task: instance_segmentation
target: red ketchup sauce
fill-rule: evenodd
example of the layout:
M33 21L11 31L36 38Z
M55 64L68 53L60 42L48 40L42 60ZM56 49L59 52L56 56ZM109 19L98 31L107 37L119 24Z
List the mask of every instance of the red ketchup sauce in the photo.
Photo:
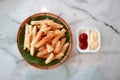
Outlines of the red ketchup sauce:
M88 42L87 41L88 37L86 33L81 33L79 36L79 45L81 49L85 50L88 46Z

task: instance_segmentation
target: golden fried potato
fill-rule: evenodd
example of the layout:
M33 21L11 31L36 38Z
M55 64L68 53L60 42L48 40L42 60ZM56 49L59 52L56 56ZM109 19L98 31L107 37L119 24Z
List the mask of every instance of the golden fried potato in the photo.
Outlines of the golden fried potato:
M69 43L65 43L61 52L57 54L54 58L55 59L61 59L62 56L64 56L64 54L67 49L69 45Z
M55 35L56 35L60 34L60 30L58 29L54 31Z
M58 41L55 47L54 53L59 53L60 52L60 48L61 44L60 41Z
M53 59L54 55L52 52L46 60L45 63L46 64L50 63Z
M46 47L48 52L52 52L54 50L52 46L48 44L46 44Z
M60 42L61 43L60 48L60 52L62 50L64 45L66 41L66 38L65 37L61 39Z
M47 46L43 46L39 47L38 49L35 50L40 51L41 51L47 48L45 47Z
M53 32L50 33L52 34L49 34L46 36L41 39L43 40L40 40L40 41L36 43L35 47L38 48L41 46L45 45L46 44L50 41L51 41L51 40L54 36Z
M25 31L24 44L24 51L27 47L28 41L28 32L29 34L28 29L29 25L27 23L25 26Z
M33 27L32 36L32 41L34 39L37 33L37 27L35 26Z
M39 40L40 40L43 34L43 31L42 33L39 29L39 31L33 40L32 39L30 51L31 56L33 56L35 51L35 49L34 51L35 45L38 41Z
M62 29L59 35L56 36L52 41L53 44L56 44L57 43L59 39L63 37L66 31L65 29Z
M45 50L39 51L36 55L37 57L41 57L46 54L48 54L48 53L47 49L43 49Z
M34 25L41 24L45 24L53 29L56 29L63 28L63 26L59 24L54 22L53 20L45 19L46 20L35 21L31 21L31 24Z
M43 28L42 30L46 35L47 33L51 28L52 27L50 27L45 27L47 28Z
M30 50L32 38L32 25L29 25L28 30L28 41L27 46L28 50Z

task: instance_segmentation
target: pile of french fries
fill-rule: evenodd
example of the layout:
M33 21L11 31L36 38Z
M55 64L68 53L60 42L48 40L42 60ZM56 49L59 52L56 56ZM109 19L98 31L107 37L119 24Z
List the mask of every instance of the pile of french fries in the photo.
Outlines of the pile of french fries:
M45 19L46 20L31 21L30 24L26 24L25 26L25 30L24 45L24 50L28 50L29 51L31 56L41 57L42 58L46 58L45 63L46 64L50 63L53 60L57 59L61 59L64 54L69 46L69 44L70 43L66 42L66 38L65 35L66 29L63 28L63 25L61 25L57 23L56 24L53 20ZM34 53L37 52L36 54Z

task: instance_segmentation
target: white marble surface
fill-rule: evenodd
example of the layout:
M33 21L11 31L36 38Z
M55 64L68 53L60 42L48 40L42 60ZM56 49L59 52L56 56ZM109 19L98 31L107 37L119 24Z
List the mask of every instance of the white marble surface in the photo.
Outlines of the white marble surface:
M120 4L120 0L0 0L0 80L120 80L120 7L119 2ZM21 22L28 16L35 13L41 12L45 11L53 13L59 15L64 19L65 19L70 26L73 36L73 48L69 58L60 66L53 69L47 70L43 70L35 68L26 63L23 59L19 53L18 48L17 50L16 39L17 31L19 27ZM83 27L81 26L88 27L94 27L96 28L100 31L101 35L101 47L99 51L99 52L92 54L79 54L76 49L76 31L79 27Z

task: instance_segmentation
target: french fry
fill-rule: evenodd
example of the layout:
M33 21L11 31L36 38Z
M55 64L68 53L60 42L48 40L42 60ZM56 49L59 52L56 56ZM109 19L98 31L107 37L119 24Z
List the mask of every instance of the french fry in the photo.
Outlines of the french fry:
M63 34L67 31L64 29L62 29L59 35L56 36L52 41L53 44L56 44L60 38L61 38L65 35Z
M35 48L32 44L30 50L30 55L33 56L35 51Z
M52 52L54 50L51 45L47 44L46 43L46 47L48 52Z
M40 30L39 31L33 40L31 44L31 45L35 45L37 41L38 42L42 37L43 32Z
M35 46L36 42L37 42L41 39L43 34L43 30L45 26L44 24L41 29L39 31L35 38L33 39L32 44L34 44Z
M60 30L58 29L54 31L55 35L56 35L60 34Z
M64 56L64 54L65 53L61 52L60 53L54 56L53 60L57 59L61 59L62 56Z
M55 49L55 47L56 45L51 43L50 45Z
M39 31L35 37L32 41L31 43L31 47L30 52L31 56L33 56L35 51L34 48L35 48L35 44L42 38L43 33L40 29Z
M41 57L47 59L50 55L50 53L46 54Z
M41 25L39 24L35 26L39 29L41 29Z
M28 39L28 29L29 25L27 23L25 26L25 31L24 44L24 51L27 47Z
M44 46L42 46L38 48L37 51L41 51L47 48Z
M63 47L63 49L60 53L55 56L53 60L56 59L61 59L62 55L63 57L65 52L66 51L69 45L69 43L65 43Z
M64 38L61 39L60 44L61 42L60 48L60 52L63 48L64 43L65 45L66 40L65 36Z
M47 22L46 24L52 28L52 29L56 29L63 28L63 26L57 23L53 22Z
M45 24L49 26L53 29L57 29L62 28L64 27L60 24L54 22L54 21L46 19L45 22Z
M69 43L65 43L63 47L62 53L63 52L64 54L67 49L69 45Z
M45 27L47 28L43 28L42 30L46 35L47 33L51 28L52 27L50 27Z
M49 20L48 19L44 20L36 21L31 21L32 26L33 25L40 24L45 24L52 28L52 29L56 29L63 28L63 26L57 23L56 24L53 20Z
M32 39L32 35L30 33L28 36L28 42L27 47L29 51L31 46L31 44L30 46Z
M48 53L47 49L45 49L43 50L38 52L36 56L38 57L42 57L43 55L48 54Z
M45 63L46 64L50 63L53 59L54 55L52 52L46 60Z
M32 26L33 25L37 24L37 21L31 21Z
M28 30L29 34L32 34L33 28L32 24L31 26L30 24Z
M37 35L37 27L35 26L33 27L33 32L32 32L32 40L35 38L36 35ZM34 55L35 47L33 45L31 45L31 48L30 48L30 53L33 56ZM31 43L31 44L33 44Z
M46 19L44 20L32 21L31 22L32 26L33 25L41 24L39 25L44 24L45 24L53 22L53 20L50 20Z
M34 39L37 33L37 27L35 25L33 28L32 37L32 41Z
M46 36L41 40L35 44L35 47L38 48L41 46L45 45L46 44L50 41L51 41L51 40L54 36L53 32L50 33L52 34L49 34Z
M54 53L56 53L56 54L60 52L60 48L61 44L60 41L58 41L55 47Z
M39 29L43 28L41 27L47 27L47 25L43 23L39 24L35 24L35 26ZM45 26L43 26L43 25L44 25Z
M31 24L34 25L38 24L38 21L31 21Z
M28 32L29 32L28 35L28 40L27 47L29 51L31 46L31 44L30 46L32 39L32 25L29 25Z

